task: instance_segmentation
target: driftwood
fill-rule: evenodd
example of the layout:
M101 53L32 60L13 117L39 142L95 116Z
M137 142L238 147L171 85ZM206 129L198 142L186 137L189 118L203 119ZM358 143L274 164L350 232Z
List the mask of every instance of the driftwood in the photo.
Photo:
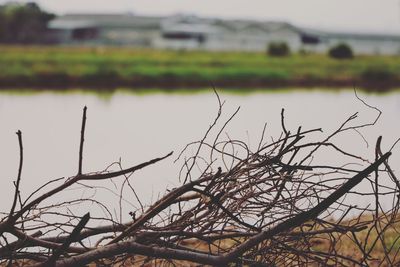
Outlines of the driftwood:
M279 138L268 142L264 141L265 127L257 149L253 150L244 142L237 140L220 141L220 135L236 113L226 121L211 142L207 141L221 119L223 105L218 96L219 112L202 140L190 144L179 154L178 159L183 158L184 163L180 175L182 185L168 192L154 203L131 212L131 219L125 223L119 222L111 216L96 219L97 225L92 227L89 213L78 216L65 211L63 202L41 208L42 203L51 199L71 186L85 183L95 187L99 180L116 179L129 180L129 175L171 156L172 152L166 155L126 169L86 174L82 172L86 117L86 106L83 111L78 167L77 174L65 180L55 179L50 184L60 183L44 193L40 193L49 183L35 191L25 200L21 199L20 186L23 163L23 147L21 131L17 132L20 151L20 162L13 202L9 212L3 214L0 224L0 258L3 265L36 266L80 266L91 263L99 265L177 265L202 264L222 266L231 264L257 266L320 265L365 266L377 261L383 265L395 265L400 263L398 255L399 246L398 237L389 243L387 233L397 233L400 185L388 162L391 152L382 153L380 148L381 138L376 142L375 159L372 163L359 156L347 152L331 142L332 138L346 131L353 131L375 123L349 126L356 118L357 114L352 115L335 131L321 141L313 141L313 135L322 129L302 130L300 126L294 133L286 129L283 109L281 115L282 134ZM314 165L312 160L323 147L329 149L338 155L363 165L350 168L354 165ZM343 196L350 195L370 195L373 204L363 208L343 202ZM70 217L69 223L48 223L43 217L45 211L56 217ZM373 186L373 192L357 192L352 189L363 180L368 180ZM345 239L355 245L354 257L349 251L340 250L337 245ZM393 197L393 206L385 209L381 207L381 197ZM185 153L194 147L195 154L184 159ZM84 203L85 199L75 199L74 204ZM329 245L316 249L318 245L325 242ZM377 259L376 252L379 248L381 253ZM386 180L384 185L380 180L383 176Z

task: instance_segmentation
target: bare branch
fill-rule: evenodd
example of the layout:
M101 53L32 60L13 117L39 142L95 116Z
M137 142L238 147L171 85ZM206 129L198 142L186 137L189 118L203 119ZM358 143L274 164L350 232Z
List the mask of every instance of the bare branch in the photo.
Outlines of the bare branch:
M82 218L69 236L60 247L55 250L50 258L45 262L41 265L45 267L49 266L48 267L54 266L55 263L62 253L63 253L67 250L71 243L75 241L82 230L88 222L90 218L90 214L86 213Z
M81 131L80 143L79 156L78 174L78 176L82 174L82 170L83 152L84 139L86 122L86 115L87 109L86 105L83 109L83 113Z
M19 146L20 154L19 166L18 170L18 174L17 179L14 185L15 185L15 190L14 197L12 205L10 212L10 217L13 215L15 210L18 198L20 194L20 184L22 172L23 162L23 149L22 138L22 134L20 130L19 129L16 133L18 137Z
M326 137L319 129L303 130L301 126L291 131L285 124L284 108L281 112L282 133L269 141L264 140L265 126L255 152L250 144L226 134L225 140L221 134L236 115L239 109L220 124L223 103L216 92L218 103L218 113L201 139L186 146L178 156L182 164L181 172L184 179L180 185L158 196L158 200L147 205L136 196L136 190L130 182L132 173L169 157L173 152L123 170L119 161L110 165L101 172L82 174L83 149L86 119L86 106L83 111L79 156L78 174L67 179L54 179L30 193L24 203L20 199L20 185L23 157L22 137L19 131L20 163L13 204L9 212L0 213L0 264L24 266L80 266L93 263L106 266L117 265L185 265L189 262L217 266L233 264L240 265L275 266L309 266L330 264L334 266L359 266L374 265L377 257L383 265L396 266L400 264L400 239L391 237L399 235L400 185L388 160L392 152L382 153L380 137L375 146L375 162L371 163L361 156L335 144L332 140L345 131L373 126L375 122L351 126L358 113L353 114ZM96 199L96 195L105 190L118 198L116 206ZM93 205L101 210L101 215L92 216L89 223L89 213L82 217L76 214L76 209L91 209ZM72 199L64 200L52 197L68 190L86 193ZM313 163L321 150L330 152L333 156L326 162ZM376 204L356 205L350 199L363 198ZM127 201L127 185L139 204ZM358 253L354 255L342 248L348 245ZM110 181L113 186L107 188L98 181ZM370 187L360 189L355 187L363 181ZM125 215L124 201L130 205L129 213ZM381 199L391 199L391 205L383 203ZM19 199L22 208L16 208ZM128 221L122 222L129 215Z

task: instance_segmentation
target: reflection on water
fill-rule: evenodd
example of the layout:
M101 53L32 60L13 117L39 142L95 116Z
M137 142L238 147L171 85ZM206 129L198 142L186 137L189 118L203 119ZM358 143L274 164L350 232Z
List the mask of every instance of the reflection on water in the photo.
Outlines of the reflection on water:
M177 154L187 143L201 138L215 116L218 108L216 96L211 92L204 92L197 94L131 94L124 92L117 92L105 98L96 95L73 92L66 94L44 92L35 94L20 94L4 93L0 95L0 160L2 164L2 177L0 181L2 192L0 210L4 211L10 207L13 191L12 180L16 178L18 162L18 144L15 132L19 129L23 132L24 153L25 153L22 184L23 197L49 179L73 175L77 172L79 135L81 122L81 113L84 105L88 105L88 117L84 157L84 171L89 172L103 169L111 163L120 160L125 168L156 157L162 156L173 150ZM237 107L241 106L240 112L226 129L229 137L246 141L254 148L257 146L264 123L268 123L266 136L278 136L280 132L280 113L282 107L286 109L287 128L297 129L300 124L304 129L322 127L326 135L335 130L347 117L358 111L360 115L357 123L371 122L376 117L376 111L368 108L355 98L353 91L326 92L318 91L291 91L282 93L254 93L246 95L221 93L221 98L226 101L224 108L224 115L227 119ZM369 104L378 107L383 113L381 118L375 126L362 131L370 146L356 133L347 134L335 140L348 150L364 156L372 160L374 156L374 142L379 135L383 135L383 150L387 150L400 135L400 125L397 120L400 113L400 92L386 95L361 95ZM178 184L177 176L180 165L172 163L175 158L169 158L163 162L134 174L132 178L132 182L140 197L146 202L156 198L159 192ZM108 189L115 191L115 185L107 182L101 196L115 202L115 196ZM395 170L400 168L400 147L396 146L390 163ZM329 163L336 160L331 158L322 158ZM126 203L133 203L134 199L126 199ZM83 192L88 196L94 192Z

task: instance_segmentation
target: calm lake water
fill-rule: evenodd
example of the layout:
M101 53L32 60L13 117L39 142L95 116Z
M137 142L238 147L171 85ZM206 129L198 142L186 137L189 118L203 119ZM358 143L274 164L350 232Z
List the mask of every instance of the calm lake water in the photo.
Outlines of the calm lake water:
M217 113L218 106L217 98L213 92L205 92L194 94L174 94L156 93L140 95L121 91L105 97L100 95L77 92L63 93L46 92L29 94L0 93L0 160L2 168L0 183L2 189L0 211L8 210L11 204L13 189L12 182L17 175L18 161L18 144L15 132L19 129L23 132L24 154L24 163L22 185L22 196L26 197L32 191L50 179L74 175L77 171L79 142L82 111L84 105L88 106L88 116L84 157L84 172L103 170L110 164L120 159L125 168L166 154L171 151L175 151L174 156L160 163L136 173L132 177L132 183L141 199L146 202L156 199L159 193L178 184L178 172L181 165L172 163L180 150L191 141L200 140ZM295 130L300 124L305 128L323 128L325 136L332 132L348 117L355 112L359 112L358 124L373 121L377 111L368 108L357 99L352 90L330 91L293 91L274 93L257 92L249 94L234 94L220 93L221 99L226 101L223 114L226 119L240 106L241 110L225 130L231 138L247 141L253 148L257 146L264 123L268 123L266 137L278 137L280 131L280 113L282 107L286 109L287 128ZM400 92L381 95L358 93L366 102L382 110L383 114L375 126L361 131L369 143L369 147L357 133L353 132L335 140L349 151L363 155L372 160L374 156L374 145L377 137L383 134L383 150L388 150L400 135ZM97 195L111 203L117 203L117 199L112 191L118 192L117 185L108 182L103 185L104 189L96 191ZM396 145L390 160L392 166L395 170L400 168L400 145ZM95 191L86 190L79 193L90 198ZM130 196L124 202L136 205ZM335 162L333 158L322 158L326 161Z

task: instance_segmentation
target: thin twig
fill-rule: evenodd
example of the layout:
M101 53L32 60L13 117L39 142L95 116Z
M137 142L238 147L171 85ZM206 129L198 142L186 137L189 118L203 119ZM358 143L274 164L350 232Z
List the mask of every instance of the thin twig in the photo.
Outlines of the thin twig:
M22 134L20 130L19 129L16 133L18 137L19 146L20 154L19 166L18 170L18 174L16 182L14 183L15 187L15 190L14 197L11 209L9 215L10 213L9 218L10 218L13 216L16 206L18 198L20 194L20 184L22 172L23 162L23 149L22 138Z
M86 122L86 115L87 109L86 105L83 109L82 123L81 130L80 144L79 155L79 162L78 171L78 175L80 175L82 174L82 170L83 152L84 139Z

